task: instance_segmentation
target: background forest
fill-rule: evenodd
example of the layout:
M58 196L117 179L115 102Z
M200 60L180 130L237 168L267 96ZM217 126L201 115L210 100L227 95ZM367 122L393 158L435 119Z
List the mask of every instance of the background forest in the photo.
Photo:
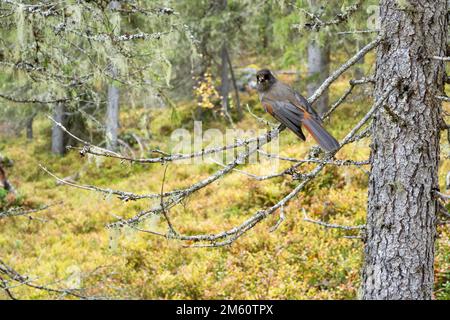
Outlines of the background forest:
M275 121L265 113L255 88L257 69L268 68L306 97L310 97L330 74L377 37L378 1L261 0L103 1L36 1L2 0L0 6L0 164L6 175L0 187L0 268L9 268L23 278L19 282L0 276L0 299L16 298L33 299L56 298L187 299L353 299L358 298L364 245L360 227L366 220L370 141L367 135L342 148L336 156L337 160L351 159L357 165L329 165L279 212L268 217L230 245L204 248L189 247L196 243L158 237L139 228L165 233L167 226L164 215L151 214L135 228L127 225L111 228L111 223L132 217L163 201L156 197L137 199L113 190L125 190L134 194L161 193L188 187L220 170L224 165L215 161L174 161L147 163L93 155L103 148L129 158L138 159L162 157L167 153L191 153L195 150L177 150L173 132L194 133L196 121L201 123L203 132L213 129L243 133L218 142L217 147L271 130ZM294 173L285 171L296 159L317 158L315 144L309 135L304 143L291 132L283 131L277 141L279 157L275 160L259 153L259 162L245 165L183 199L169 210L170 221L181 234L214 234L237 226L257 211L274 205L295 186L295 177L313 168L313 163L302 163ZM375 54L373 50L363 56L335 81L313 105L321 115L337 107L325 121L326 127L340 142L373 105ZM448 223L438 224L436 245L434 298L450 299L450 247ZM446 190L450 146L443 131L439 177L440 190ZM212 146L210 141L204 141L199 150ZM450 112L450 104L443 102L443 112ZM266 176L285 172L271 179Z

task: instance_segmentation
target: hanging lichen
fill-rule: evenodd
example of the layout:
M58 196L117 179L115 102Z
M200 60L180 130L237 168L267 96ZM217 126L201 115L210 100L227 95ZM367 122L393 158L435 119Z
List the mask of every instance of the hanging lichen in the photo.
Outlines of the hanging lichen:
M20 54L20 51L24 49L26 41L26 22L24 9L24 5L20 4L18 4L15 11L16 30L17 42L18 46L16 46L17 54Z

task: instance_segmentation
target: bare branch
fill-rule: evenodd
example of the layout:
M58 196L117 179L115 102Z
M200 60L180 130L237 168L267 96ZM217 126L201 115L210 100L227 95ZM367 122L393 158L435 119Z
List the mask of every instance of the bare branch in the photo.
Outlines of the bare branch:
M10 217L23 216L27 215L28 216L33 213L39 212L48 209L48 208L62 204L62 202L61 202L53 204L41 206L40 208L32 209L26 209L19 207L12 208L6 211L0 212L0 219Z
M365 225L347 226L336 224L332 224L324 222L323 221L310 219L307 215L305 210L303 209L304 218L303 219L304 221L312 223L317 224L326 228L330 228L346 230L346 231L355 230L360 230L365 228Z
M234 143L229 145L212 148L204 149L201 151L188 154L171 154L160 151L163 155L162 157L146 158L136 158L128 157L114 153L110 153L111 151L104 149L107 153L95 151L100 147L90 145L90 144L81 148L76 148L70 147L73 149L77 149L84 154L90 154L98 156L109 157L129 161L133 163L163 163L196 158L216 153L249 145L256 142L260 147L267 143L265 140L266 136L274 136L285 129L284 125L279 125L278 127L268 132L257 137L250 138L248 139L238 140ZM82 139L76 138L79 142Z
M432 59L443 61L450 61L450 57L449 57L433 56Z
M373 49L378 46L382 39L381 37L377 37L377 38L365 46L345 63L342 65L329 76L315 92L312 96L307 99L311 103L315 102L326 89L343 73L349 68L363 57L367 53Z
M72 296L81 299L86 300L99 299L96 297L91 297L84 294L82 289L59 289L51 287L47 285L43 285L35 284L33 279L31 279L27 276L22 275L4 262L0 258L0 273L7 277L12 281L18 283L19 285L23 285L39 290L54 294L60 294L66 296ZM7 285L7 281L0 277L1 284L0 288L7 292L14 287Z
M273 232L276 231L283 221L285 220L284 207L281 207L280 210L280 214L279 218L274 226L272 226L269 230L269 232Z
M0 93L0 97L9 101L17 103L31 103L50 104L64 102L66 102L72 100L77 100L78 97L73 97L59 98L48 100L43 100L36 98L28 98L26 99L14 97L6 94Z
M437 196L441 198L441 199L445 201L449 201L450 199L450 195L447 195L442 193L438 191L434 191Z
M145 199L155 199L161 197L161 194L156 193L144 194L139 194L106 188L103 188L91 185L87 185L77 184L73 182L63 179L50 172L47 168L40 164L39 163L39 167L45 172L51 176L60 183L73 187L86 190L98 192L108 195L116 195L120 200L127 201ZM162 195L165 197L175 195L178 193L182 192L181 190L179 191L166 192Z
M443 101L450 102L450 97L444 96L437 96L435 97Z
M302 9L301 10L310 18L310 22L308 22L302 25L294 25L294 27L301 28L303 27L307 29L315 31L319 31L323 27L327 26L336 25L348 21L349 17L357 11L361 6L361 1L357 0L353 5L350 5L345 8L333 18L327 21L322 21L317 15Z
M372 33L378 33L381 31L378 29L370 29L368 30L358 30L344 31L338 32L335 34L342 35L361 34Z
M334 112L337 107L340 106L351 93L356 85L364 84L369 83L373 83L374 79L372 77L368 78L364 78L356 80L350 80L349 82L350 86L345 92L329 109L327 113L326 113L322 116L322 120L324 120L330 116L332 112Z
M105 153L105 156L115 156L119 157L120 155L115 152L112 151L107 149L92 145L88 142L78 137L73 134L68 130L60 123L55 120L49 115L47 115L47 117L65 132L73 138L79 142L85 145L85 148L93 148L102 152ZM84 153L80 152L81 155L84 155Z
M111 154L111 151L105 153L103 152L97 152L91 149L91 145L85 141L86 146L82 149L83 154L88 153L99 156L110 157L140 163L163 163L171 161L190 159L228 150L243 146L253 142L260 144L261 136L258 137L242 140L230 145L214 148L207 149L200 152L189 154L177 154L154 158L140 158L138 159L115 154ZM343 73L354 64L363 56L368 52L374 48L380 43L382 38L379 37L367 45L329 76L308 100L311 103L318 99L321 94ZM280 125L277 129L270 130L272 135L275 130L280 131L284 130L286 128ZM76 137L78 141L82 140ZM358 84L356 81L354 84ZM61 124L61 127L65 129Z
M292 191L277 203L268 209L258 211L240 225L229 230L215 234L191 235L177 235L156 233L152 231L135 227L135 223L139 222L142 218L151 213L156 213L156 210L149 211L141 213L131 219L121 219L119 222L108 225L118 227L123 225L127 225L140 231L150 233L170 239L176 239L184 241L209 242L201 244L191 245L191 247L216 247L229 245L252 228L258 223L282 207L283 207L294 197L312 180L319 174L326 165L326 161L328 161L345 145L350 142L353 137L364 124L368 121L384 102L394 88L398 84L398 79L394 79L382 95L369 111L342 141L338 149L331 153L329 153L324 157L323 162L319 163L305 178L302 182L295 187ZM236 166L230 164L226 169L231 170ZM176 200L169 204L172 205L180 201L180 197ZM192 191L196 189L193 185Z

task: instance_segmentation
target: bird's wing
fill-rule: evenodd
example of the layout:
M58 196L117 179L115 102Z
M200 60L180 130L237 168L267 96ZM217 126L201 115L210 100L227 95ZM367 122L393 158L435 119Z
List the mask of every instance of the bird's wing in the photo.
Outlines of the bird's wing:
M323 127L321 118L309 102L295 90L291 89L293 94L294 101L289 101L294 104L302 115L302 124L309 132L320 146L326 151L331 151L336 150L340 146L338 141Z
M339 146L338 141L329 133L325 130L318 119L308 112L302 107L298 107L289 102L283 101L275 101L267 99L264 99L263 104L267 111L274 117L290 129L299 137L305 141L305 137L302 131L302 125L308 130L319 145L326 151L331 151L336 150Z
M322 122L320 117L313 107L312 106L307 100L306 98L305 98L296 91L292 89L291 88L292 95L292 99L289 101L297 107L301 109L305 112L311 114L314 118L320 122Z
M303 140L307 139L306 138L301 129L301 124L304 117L304 113L303 110L298 108L289 102L281 101L276 101L267 99L263 99L262 103L266 110L268 112L276 119L280 122L285 125L294 132L297 136Z

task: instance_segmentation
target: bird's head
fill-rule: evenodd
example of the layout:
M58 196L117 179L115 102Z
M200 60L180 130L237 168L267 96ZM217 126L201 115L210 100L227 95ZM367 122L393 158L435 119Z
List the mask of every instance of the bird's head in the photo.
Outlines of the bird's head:
M257 84L257 89L259 92L263 92L269 90L270 88L277 80L270 70L266 69L261 69L263 70L259 70L256 74Z

